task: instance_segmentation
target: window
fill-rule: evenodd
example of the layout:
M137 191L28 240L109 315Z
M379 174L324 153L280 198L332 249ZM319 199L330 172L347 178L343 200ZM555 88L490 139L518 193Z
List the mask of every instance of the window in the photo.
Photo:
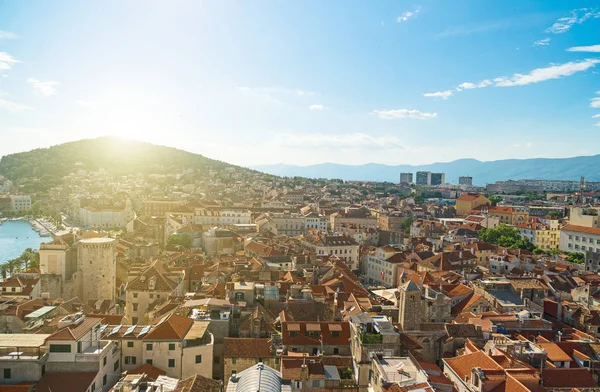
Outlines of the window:
M152 343L148 343L147 345L146 343L146 350L148 351L152 351L153 349L153 345Z
M77 353L81 353L82 351L82 343L83 342L79 341L77 343Z
M290 331L289 334L290 337L296 337L298 336L298 332L296 331Z
M300 381L294 381L294 389L302 389L302 382Z
M132 305L133 307L133 311L137 311L138 309L138 305L137 303L133 303Z
M125 364L136 364L136 357L134 356L125 356Z
M107 382L107 375L106 373L103 377L103 384L101 385L105 386Z
M134 347L134 342L132 341L128 341L127 343L127 347L130 348Z
M237 358L233 357L232 360L232 364L236 364L237 360Z
M202 355L196 355L195 358L195 363L197 363L197 364L202 362Z
M9 368L5 368L3 371L4 375L4 379L10 379L11 377L11 369Z
M154 298L154 294L152 293L150 293L149 296L150 299L153 299Z
M138 293L133 293L133 298L137 298L136 299L138 298Z
M219 364L220 362L220 357L218 356L214 356L213 361L214 364Z
M335 355L339 355L339 348L335 347L337 348L333 348L333 354Z
M116 372L118 370L119 366L119 360L115 361L113 368L113 371Z
M95 392L95 382L93 382L90 388L90 390L91 392Z
M280 364L280 358L276 357L278 358L275 358L275 364L278 365Z
M238 292L236 292L235 295L235 299L238 301L243 301L244 299L244 293Z
M175 359L169 359L168 362L168 367L170 368L174 368L175 366Z
M146 363L152 365L153 364L153 360L152 359L148 359L147 358Z
M107 362L107 358L106 355L103 359L103 366L106 366Z
M175 350L175 345L174 343L170 343L169 346L169 351L171 351Z
M51 344L50 347L50 352L61 353L70 353L71 351L71 345L65 345L55 344Z
M138 317L132 317L132 322L135 326L138 322Z

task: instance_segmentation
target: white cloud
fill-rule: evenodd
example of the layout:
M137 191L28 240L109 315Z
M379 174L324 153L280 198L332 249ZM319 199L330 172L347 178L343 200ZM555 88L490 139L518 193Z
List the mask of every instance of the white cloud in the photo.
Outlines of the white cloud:
M340 134L342 135L316 133L316 134L295 133L293 134L279 134L274 137L274 143L279 146L305 148L331 148L354 149L404 149L405 147L401 140L394 136L385 136L377 137L362 133Z
M0 40L5 39L15 39L19 38L19 36L13 32L5 31L0 30Z
M17 60L9 54L5 52L0 52L0 70L9 70L11 69L13 64L20 62Z
M416 14L420 12L420 7L418 7L413 11L407 11L398 16L396 20L398 24L406 21L416 16Z
M515 74L511 77L501 77L494 79L495 86L500 87L508 87L532 84L548 80L557 79L575 74L575 73L584 71L595 66L596 64L600 63L600 59L585 59L587 60L571 62L558 65L552 65L548 67L534 69L528 74Z
M598 123L594 124L594 126L600 127L600 122L596 122Z
M534 46L538 47L545 46L549 46L550 44L551 39L549 38L543 38L545 39L541 39L534 42Z
M34 78L30 78L26 81L33 87L35 95L46 97L56 95L56 87L59 83L55 81L42 81Z
M309 110L320 111L322 111L324 108L324 106L320 104L314 104L309 106Z
M376 114L379 118L389 120L395 119L406 118L422 120L433 119L437 118L437 113L432 113L422 112L418 110L400 109L394 110L374 110L371 114Z
M489 80L486 79L481 82L477 84L470 82L465 82L460 84L456 90L460 91L464 89L468 89L483 88L494 84Z
M590 107L593 108L600 108L600 98L596 97L597 98L592 98L590 103Z
M97 106L91 102L82 100L78 100L74 102L76 103L75 104L81 107L88 108L94 108Z
M548 33L559 34L565 33L569 31L573 25L582 23L591 18L600 18L600 12L594 9L584 8L579 9L575 9L571 11L569 16L558 18L554 24L544 31Z
M598 45L585 46L571 47L567 49L566 50L570 52L587 52L600 53L600 44Z
M427 93L423 95L426 97L431 97L435 98L448 99L451 95L452 97L453 93L452 90L447 90L445 91L440 91L433 93Z
M21 104L7 100L3 99L0 99L0 108L14 113L28 110L32 110L33 108L26 105Z
M593 115L592 118L600 118L600 114L595 114L597 115Z

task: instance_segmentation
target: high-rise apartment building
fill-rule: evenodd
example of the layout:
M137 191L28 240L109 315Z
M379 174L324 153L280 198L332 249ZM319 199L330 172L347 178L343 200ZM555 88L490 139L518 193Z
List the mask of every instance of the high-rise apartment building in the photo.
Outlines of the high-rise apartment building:
M413 173L400 173L400 183L403 184L411 184L413 181Z
M435 186L436 185L441 185L445 184L445 173L431 173L431 180L429 185Z
M466 185L471 186L472 184L472 177L470 176L460 176L459 179L459 185Z
M431 185L431 181L432 173L427 171L417 171L416 174L416 185L422 185L426 186Z

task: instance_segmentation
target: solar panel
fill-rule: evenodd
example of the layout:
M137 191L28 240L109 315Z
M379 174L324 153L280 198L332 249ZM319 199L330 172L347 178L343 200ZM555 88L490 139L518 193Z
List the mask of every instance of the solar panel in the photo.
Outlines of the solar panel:
M136 327L136 325L130 327L125 331L126 332L122 335L125 336L132 333Z
M104 332L108 326L109 325L101 325L99 331L100 334L104 333Z
M150 330L151 326L149 325L147 326L146 326L142 329L138 335L139 336L146 334Z
M123 325L117 325L119 326L115 326L109 334L109 336L110 336L118 332L122 326Z
M168 317L168 316L169 315L165 316L155 325L157 326L161 325Z

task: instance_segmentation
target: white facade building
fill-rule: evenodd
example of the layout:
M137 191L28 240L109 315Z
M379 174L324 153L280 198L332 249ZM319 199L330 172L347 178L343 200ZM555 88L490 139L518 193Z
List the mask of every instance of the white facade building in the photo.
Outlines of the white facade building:
M559 249L564 251L585 253L586 251L595 252L600 252L600 228L587 227L572 225L567 225L561 229L560 238L560 245Z
M31 197L27 195L11 195L10 198L11 198L12 208L13 210L18 211L31 209L32 204L31 199Z

